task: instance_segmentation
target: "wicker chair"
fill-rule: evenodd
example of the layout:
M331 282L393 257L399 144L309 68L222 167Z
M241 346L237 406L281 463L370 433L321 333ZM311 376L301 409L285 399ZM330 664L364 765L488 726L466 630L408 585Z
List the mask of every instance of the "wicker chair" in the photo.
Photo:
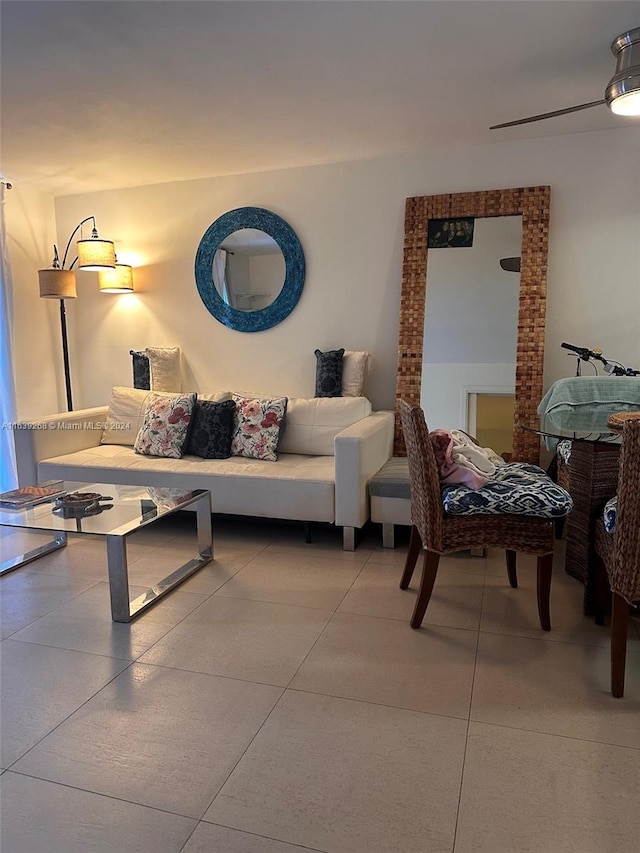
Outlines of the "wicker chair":
M515 514L477 515L446 515L443 509L438 471L435 457L423 411L418 405L400 399L399 407L409 465L412 527L408 553L400 584L401 589L408 589L420 551L425 550L421 583L411 622L412 629L421 627L435 581L440 556L462 550L490 547L505 548L509 582L513 588L517 588L516 555L518 551L537 555L537 599L540 622L545 632L550 630L549 604L554 544L554 520Z
M625 420L622 431L622 445L619 461L618 498L615 529L613 533L607 533L602 517L596 522L596 552L598 557L596 606L597 616L604 617L602 588L610 587L612 608L611 623L611 693L618 698L623 697L625 673L628 620L630 605L640 599L640 413Z

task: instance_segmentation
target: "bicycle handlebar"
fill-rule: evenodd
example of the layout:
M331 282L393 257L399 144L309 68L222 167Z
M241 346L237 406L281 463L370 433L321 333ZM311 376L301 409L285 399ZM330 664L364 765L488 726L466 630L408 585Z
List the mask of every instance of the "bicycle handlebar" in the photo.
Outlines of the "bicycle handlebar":
M580 347L562 341L561 347L569 350L575 353L581 360L588 361L591 359L596 359L604 365L606 373L621 376L635 376L640 375L640 371L617 364L608 362L599 350L594 351L584 347Z

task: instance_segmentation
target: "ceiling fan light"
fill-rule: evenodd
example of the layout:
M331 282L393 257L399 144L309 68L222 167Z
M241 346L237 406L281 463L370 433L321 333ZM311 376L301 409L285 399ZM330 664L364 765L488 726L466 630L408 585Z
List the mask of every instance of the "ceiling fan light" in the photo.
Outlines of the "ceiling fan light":
M614 98L609 105L612 112L618 115L625 116L640 116L640 89L624 93Z
M99 272L98 280L99 282L99 289L101 293L125 293L134 291L133 278L133 271L131 265L116 263L115 269L108 269Z
M624 116L640 116L640 27L623 33L615 39L611 46L612 53L616 56L616 72L609 82L605 94L606 103L613 113Z

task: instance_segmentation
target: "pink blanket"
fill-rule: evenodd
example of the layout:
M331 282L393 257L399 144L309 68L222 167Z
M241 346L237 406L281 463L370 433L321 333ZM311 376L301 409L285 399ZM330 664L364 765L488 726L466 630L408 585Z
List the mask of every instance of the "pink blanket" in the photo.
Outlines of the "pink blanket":
M488 482L491 476L495 471L496 465L503 462L495 453L488 448L482 448L476 444L465 434L458 431L449 431L438 429L430 432L430 439L434 450L441 483L450 484L464 484L474 489L480 488Z

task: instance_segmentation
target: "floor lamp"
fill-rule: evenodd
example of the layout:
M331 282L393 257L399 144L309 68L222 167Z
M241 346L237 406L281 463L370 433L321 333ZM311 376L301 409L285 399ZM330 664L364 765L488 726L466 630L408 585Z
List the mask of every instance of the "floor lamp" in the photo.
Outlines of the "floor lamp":
M60 299L60 319L67 404L68 411L73 410L65 304L65 299L77 297L76 276L73 268L77 263L77 269L98 271L115 277L116 284L112 288L100 287L105 292L122 292L133 290L132 277L129 277L129 286L117 287L119 267L126 267L131 270L127 265L117 265L113 241L100 239L97 231L95 217L89 216L81 221L76 227L69 238L61 265L59 259L57 246L54 245L54 256L50 268L38 270L40 293L41 298ZM79 239L77 243L77 256L66 269L65 267L70 247L76 233L89 221L93 222L91 237L87 239ZM128 274L126 269L119 279L124 282Z

